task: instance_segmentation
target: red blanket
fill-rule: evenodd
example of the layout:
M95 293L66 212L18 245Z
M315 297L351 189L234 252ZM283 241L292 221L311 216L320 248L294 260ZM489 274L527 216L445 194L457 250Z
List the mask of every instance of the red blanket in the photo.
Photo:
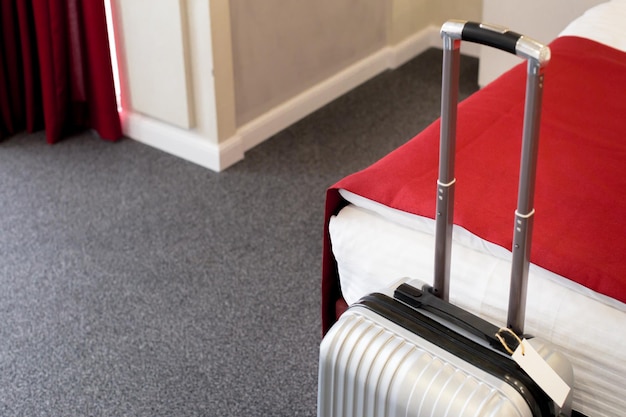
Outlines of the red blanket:
M546 69L535 200L536 212L531 257L531 262L607 296L626 303L626 199L622 193L626 188L626 68L626 53L583 38L563 37L551 43L552 59ZM521 64L463 102L459 107L456 168L455 222L480 237L509 249L512 243L513 215L516 205L526 71L526 64ZM326 221L344 205L336 190L343 188L400 210L434 218L440 124L438 120L410 141L373 165L340 181L327 191ZM341 297L335 265L326 229L323 268L322 297L324 331L334 322L338 313L336 306Z

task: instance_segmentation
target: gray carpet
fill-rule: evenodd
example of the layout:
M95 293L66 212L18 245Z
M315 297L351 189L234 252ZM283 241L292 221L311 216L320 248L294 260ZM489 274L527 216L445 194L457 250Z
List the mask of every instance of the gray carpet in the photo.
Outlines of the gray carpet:
M111 145L88 133L71 137L53 146L47 145L42 133L20 135L0 143L0 416L312 416L316 413L318 347L320 340L320 281L323 213L325 189L343 176L363 168L406 141L437 117L439 110L441 51L432 49L395 71L386 72L247 152L244 159L220 175L128 139ZM477 60L462 59L462 97L476 89Z

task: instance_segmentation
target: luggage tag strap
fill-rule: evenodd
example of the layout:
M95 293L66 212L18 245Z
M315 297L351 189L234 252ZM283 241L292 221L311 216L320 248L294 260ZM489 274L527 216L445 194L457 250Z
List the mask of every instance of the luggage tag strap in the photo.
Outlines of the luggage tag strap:
M518 344L518 346L521 346L521 354L525 356L525 349L521 339L515 332L510 329L505 327L501 327L495 335L495 336L500 342L503 348L511 355L513 355L515 350L517 346L513 350L509 345L509 343L502 334L505 333L513 337Z
M510 353L513 359L558 406L562 409L570 394L571 388L561 377L532 346L526 339L522 339L512 330L508 328L500 328L495 336L499 339L506 351ZM503 333L512 336L520 343L515 350L511 349L508 343L504 340Z

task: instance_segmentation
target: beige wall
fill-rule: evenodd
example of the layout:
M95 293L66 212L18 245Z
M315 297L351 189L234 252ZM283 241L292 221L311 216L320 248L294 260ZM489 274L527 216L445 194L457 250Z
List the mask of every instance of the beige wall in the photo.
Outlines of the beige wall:
M110 4L119 64L122 95L124 132L128 136L204 166L220 170L242 159L245 151L349 90L385 70L395 68L429 47L440 45L437 29L445 19L452 17L474 19L481 14L481 0L162 0L105 0Z
M427 27L431 25L439 26L449 19L458 19L480 21L482 13L482 0L392 0L391 20L389 26L389 44L395 44Z
M215 78L215 94L218 137L221 139L229 138L235 135L237 127L235 115L236 114L233 72L233 52L231 20L229 2L222 0L210 0L211 28L211 36L213 56L213 74Z
M241 126L280 103L319 82L356 61L385 46L387 17L387 0L327 0L305 1L279 0L231 0L233 63L237 126Z
M416 33L438 20L437 11L437 7L434 7L435 2L432 0L393 0L391 3L391 10L388 31L388 44L396 44L415 33Z
M279 0L230 0L230 9L236 126L242 126L279 104L385 46L397 44L408 37L432 25L441 25L447 18L481 19L482 0L367 0L327 0L305 1Z
M436 1L434 3L439 5L439 20L437 24L442 24L447 20L452 19L456 19L476 21L481 21L482 15L483 0L454 0Z

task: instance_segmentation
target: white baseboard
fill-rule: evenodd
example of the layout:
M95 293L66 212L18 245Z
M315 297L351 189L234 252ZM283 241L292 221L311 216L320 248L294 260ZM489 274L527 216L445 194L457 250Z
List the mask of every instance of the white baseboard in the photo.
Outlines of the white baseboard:
M190 131L178 128L151 118L131 113L122 113L123 128L125 135L146 144L218 172L225 169L244 158L244 153L294 123L387 69L395 69L431 47L441 48L441 40L438 27L430 26L405 40L397 45L387 46L294 97L239 128L234 136L218 144L213 143L210 139ZM478 57L478 48L474 50L470 43L470 48L463 48L463 53Z
M135 113L124 111L120 113L123 131L126 136L163 151L218 172L243 159L244 151L241 140L237 135L219 144L214 143L208 138L188 130L182 129L161 121Z

